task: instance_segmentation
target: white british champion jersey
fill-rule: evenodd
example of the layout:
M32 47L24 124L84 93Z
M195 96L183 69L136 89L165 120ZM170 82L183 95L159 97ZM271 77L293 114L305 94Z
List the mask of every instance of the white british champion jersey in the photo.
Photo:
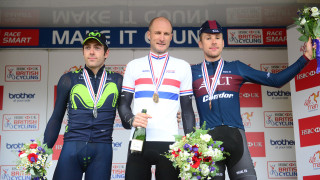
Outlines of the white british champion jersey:
M192 77L190 65L186 61L169 56L167 66L163 77L163 81L158 90L159 98L159 102L155 103L152 98L156 88L152 80L152 75L150 67L153 67L154 71L154 77L158 80L163 69L168 53L159 56L152 53L150 53L151 57L152 66L150 66L148 56L130 61L127 66L124 77L122 90L129 92L134 93L133 112L135 114L139 113L143 109L147 109L147 114L153 117L149 119L146 131L146 141L167 141L172 142L175 140L173 135L178 135L178 125L176 116L180 105L180 100L179 96L189 95L193 95L192 86ZM135 128L133 127L131 131L131 138Z

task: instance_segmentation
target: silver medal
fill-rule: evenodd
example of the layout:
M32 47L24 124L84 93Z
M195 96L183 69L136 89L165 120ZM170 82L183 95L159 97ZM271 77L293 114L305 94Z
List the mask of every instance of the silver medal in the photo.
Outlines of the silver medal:
M98 115L97 111L97 107L94 107L93 112L94 119L95 118L97 118L97 113Z

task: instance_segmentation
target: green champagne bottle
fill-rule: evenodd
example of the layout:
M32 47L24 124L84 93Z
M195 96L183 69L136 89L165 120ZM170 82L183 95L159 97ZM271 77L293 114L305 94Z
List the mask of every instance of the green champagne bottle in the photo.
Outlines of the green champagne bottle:
M131 152L132 153L134 153L138 154L142 153L143 144L146 139L146 128L140 127L136 127L133 135L130 148ZM146 115L147 111L146 109L142 109L141 113L145 113Z

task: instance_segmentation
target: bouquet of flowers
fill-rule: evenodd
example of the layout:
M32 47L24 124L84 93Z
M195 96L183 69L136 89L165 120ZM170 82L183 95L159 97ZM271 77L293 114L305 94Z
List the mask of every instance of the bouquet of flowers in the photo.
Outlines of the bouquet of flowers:
M229 155L229 152L223 152L224 148L220 146L224 143L220 141L213 141L211 135L207 134L208 130L205 130L205 122L201 129L199 129L184 136L178 135L175 136L176 142L170 146L169 152L163 155L173 162L173 166L180 169L179 177L186 179L196 180L205 178L210 179L216 175L218 168L214 163L225 159L224 155Z
M295 24L299 26L297 29L302 35L299 39L300 41L307 42L310 36L314 45L315 42L317 44L317 48L313 50L313 54L312 59L316 58L317 60L317 68L316 72L319 73L320 71L320 45L319 41L316 37L320 37L320 12L318 8L316 7L304 7L304 9L298 10L297 13L299 17L295 19Z
M53 153L52 149L47 147L46 145L42 145L40 141L36 141L32 139L30 143L24 144L24 145L19 151L19 159L17 164L17 169L25 169L25 173L30 173L32 179L46 179L46 175L47 173L46 168L51 166L51 162L47 163L48 156L52 154Z

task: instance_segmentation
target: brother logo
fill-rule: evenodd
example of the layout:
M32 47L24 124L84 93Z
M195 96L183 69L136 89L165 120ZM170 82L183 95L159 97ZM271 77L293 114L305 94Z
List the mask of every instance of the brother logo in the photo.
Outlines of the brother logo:
M273 145L295 145L295 141L293 140L281 139L283 140L271 140L270 138L270 144Z
M291 96L291 92L289 91L284 91L280 90L282 91L279 90L277 91L267 91L267 95L270 96Z
M9 98L12 99L33 99L35 95L36 94L25 94L27 93L13 94L9 93Z
M23 147L24 143L12 144L6 143L6 148L9 149L21 149Z

